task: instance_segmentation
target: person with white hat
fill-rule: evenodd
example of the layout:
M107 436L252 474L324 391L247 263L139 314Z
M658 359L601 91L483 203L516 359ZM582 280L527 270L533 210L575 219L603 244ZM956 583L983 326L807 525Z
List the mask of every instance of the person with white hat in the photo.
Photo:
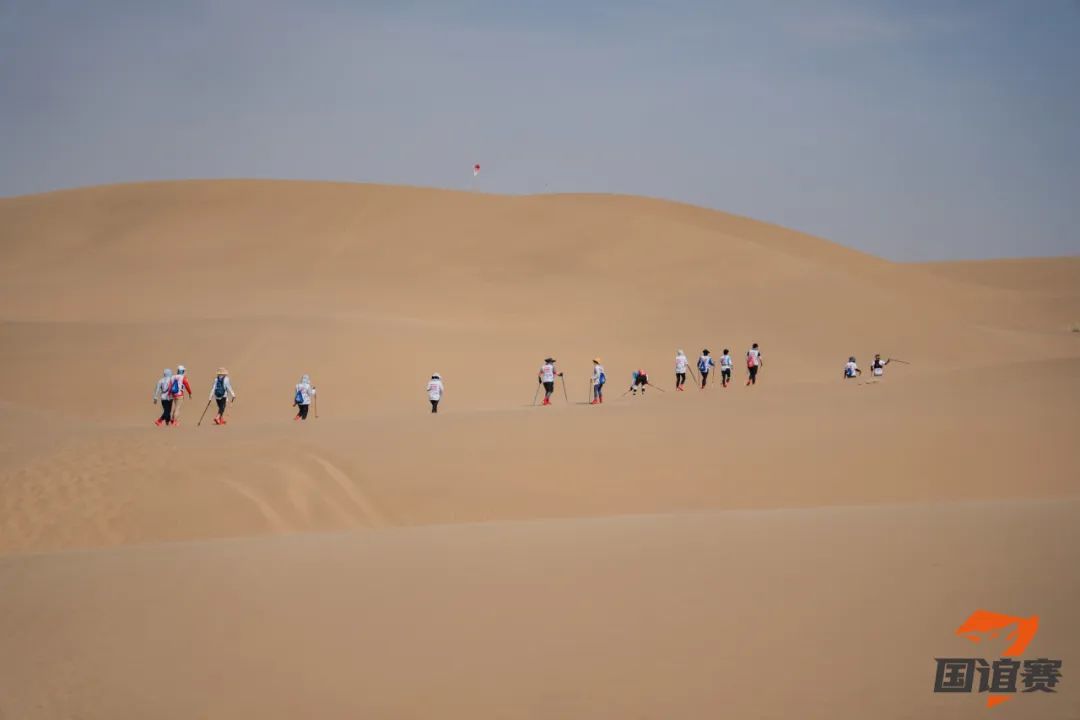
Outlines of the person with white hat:
M217 414L214 418L213 422L217 425L223 425L227 423L224 416L228 402L236 400L236 394L233 390L228 370L222 367L217 370L216 377L211 389L210 399L217 402Z
M294 418L294 421L302 421L307 419L309 413L310 407L316 396L317 392L315 388L311 383L309 375L304 374L301 378L299 383L295 386L294 401L293 405L297 408L297 414Z
M191 387L186 375L186 369L184 365L180 364L177 368L176 374L170 387L170 392L172 399L172 416L171 421L173 425L179 424L181 406L184 400L184 394L186 393L188 398L192 397L192 392Z
M684 386L686 380L686 376L689 363L687 357L682 349L678 349L675 359L676 391L685 391Z
M169 388L172 382L172 370L169 368L165 368L162 376L157 382L153 396L153 403L156 404L160 401L162 409L162 415L155 421L155 425L159 427L165 424L171 424L172 420L172 401Z
M443 396L445 391L442 379L440 374L436 372L432 374L426 388L431 406L431 413L437 413L437 407Z
M599 356L593 359L594 366L592 378L592 383L593 397L590 404L603 404L603 387L606 382L606 375Z

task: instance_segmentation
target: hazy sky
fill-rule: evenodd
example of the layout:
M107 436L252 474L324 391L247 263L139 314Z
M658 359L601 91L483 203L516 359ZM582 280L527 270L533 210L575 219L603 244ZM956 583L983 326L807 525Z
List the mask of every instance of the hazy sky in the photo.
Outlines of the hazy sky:
M0 0L0 196L82 185L164 178L261 177L347 180L468 188L474 161L484 166L476 189L497 192L593 191L643 194L681 200L780 223L897 260L1080 253L1080 0L761 0L575 1L468 0Z

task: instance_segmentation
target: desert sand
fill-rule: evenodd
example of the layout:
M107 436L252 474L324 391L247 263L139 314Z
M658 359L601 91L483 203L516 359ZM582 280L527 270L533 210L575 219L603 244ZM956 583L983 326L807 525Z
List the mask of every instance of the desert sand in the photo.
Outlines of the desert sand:
M1080 715L1080 619L1080 457L1076 449L1080 403L1080 257L898 264L770 224L666 201L607 195L500 196L412 188L305 182L193 181L110 186L0 199L0 718L975 718L1074 718ZM979 608L1041 619L1029 655L1065 660L1059 692L1024 694L991 711L982 696L933 694L934 657L997 655L953 634ZM673 393L675 349L695 358L704 347L735 356L735 385ZM195 391L178 428L155 428L151 395L162 368L185 364ZM195 426L218 365L229 367L238 396L227 427ZM532 407L538 366L550 354L567 374L551 408ZM319 386L319 419L293 423L292 388L304 372ZM904 359L876 382L840 379L849 354L866 370L874 352ZM586 405L591 358L601 356L609 379L604 406ZM757 386L744 387L743 353L760 342L765 364ZM448 390L438 415L431 416L423 387L432 372L442 373ZM620 398L639 366L663 392Z

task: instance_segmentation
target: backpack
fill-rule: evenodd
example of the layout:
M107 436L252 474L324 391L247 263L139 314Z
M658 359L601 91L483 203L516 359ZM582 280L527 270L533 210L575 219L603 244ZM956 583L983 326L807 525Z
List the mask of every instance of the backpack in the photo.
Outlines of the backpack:
M697 365L699 372L703 373L707 373L707 364L705 358L701 357L698 361Z
M747 367L752 368L756 366L756 356L751 353L747 353Z
M298 385L294 398L294 405L302 405L304 400L304 395L301 388Z
M216 378L214 388L214 396L218 399L226 398L225 376L220 376Z
M604 385L606 382L606 376L605 372L601 369L598 380L598 385Z
M183 393L182 383L179 376L173 376L170 384L168 388L168 393L174 397L181 397Z

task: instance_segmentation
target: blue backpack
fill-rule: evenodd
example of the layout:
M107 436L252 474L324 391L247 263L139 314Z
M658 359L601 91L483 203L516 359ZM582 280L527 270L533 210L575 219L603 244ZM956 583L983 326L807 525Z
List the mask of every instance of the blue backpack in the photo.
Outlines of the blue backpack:
M168 391L172 396L177 397L182 395L182 388L181 381L179 376L173 376L171 383L169 387Z
M299 405L303 404L304 397L302 390L298 387L295 394L294 399L294 404Z
M707 372L707 365L706 361L704 357L698 359L698 368L699 372L703 373Z
M598 384L602 386L606 383L606 373L603 371L601 371L598 380Z
M225 376L220 376L216 378L214 388L214 396L218 399L226 398L225 380Z

